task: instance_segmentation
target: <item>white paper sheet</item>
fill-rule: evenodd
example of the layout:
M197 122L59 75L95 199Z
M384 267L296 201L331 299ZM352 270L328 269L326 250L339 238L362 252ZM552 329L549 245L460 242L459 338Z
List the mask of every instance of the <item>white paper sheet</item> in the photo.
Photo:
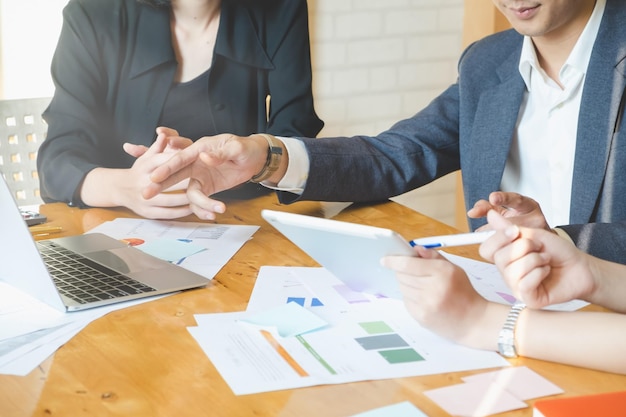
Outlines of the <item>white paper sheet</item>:
M254 234L260 226L248 225L230 225L194 222L169 221L127 218L119 218L112 221L106 222L89 231L89 233L97 232L106 234L116 239L125 240L137 248L142 250L142 245L157 242L184 240L206 249L191 256L179 259L175 263L189 270L211 279Z

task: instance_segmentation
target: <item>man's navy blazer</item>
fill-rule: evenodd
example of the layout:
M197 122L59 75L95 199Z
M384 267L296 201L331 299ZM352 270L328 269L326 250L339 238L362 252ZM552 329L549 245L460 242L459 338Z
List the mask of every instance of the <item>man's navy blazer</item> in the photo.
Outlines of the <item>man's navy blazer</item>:
M518 69L523 37L514 30L508 30L488 37L468 47L460 59L458 80L426 107L411 118L398 122L388 130L374 137L359 136L351 138L303 139L310 158L310 173L306 187L300 199L336 201L369 201L382 200L411 190L461 168L466 206L471 207L478 199L487 199L490 193L499 189L523 96L526 88ZM573 178L570 224L561 226L582 249L603 258L626 262L626 181L619 176L626 174L626 127L623 119L626 79L626 3L621 0L608 0L585 79L579 119ZM281 192L280 197L283 202L293 201L294 196ZM484 223L484 219L470 220L472 230Z

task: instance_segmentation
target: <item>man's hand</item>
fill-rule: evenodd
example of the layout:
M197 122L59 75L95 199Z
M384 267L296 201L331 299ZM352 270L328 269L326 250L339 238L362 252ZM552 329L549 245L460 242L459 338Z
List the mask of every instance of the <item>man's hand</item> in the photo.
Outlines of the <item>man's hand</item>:
M492 192L489 197L489 201L485 200L479 200L474 205L467 213L468 217L473 218L485 218L490 210L494 210L510 221L514 224L526 227L544 229L550 231L551 229L546 220L538 203L532 199L516 193L506 192ZM479 228L478 230L490 230L491 226L488 224Z

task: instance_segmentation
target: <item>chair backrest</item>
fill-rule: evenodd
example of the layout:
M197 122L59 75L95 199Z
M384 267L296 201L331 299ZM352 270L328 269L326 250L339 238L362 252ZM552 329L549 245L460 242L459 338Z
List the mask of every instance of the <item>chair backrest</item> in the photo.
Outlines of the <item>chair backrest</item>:
M5 178L19 206L41 204L42 202L39 191L39 180L36 163L38 149L41 143L46 138L47 126L41 115L50 102L52 98L25 98L27 99L0 100L0 172Z

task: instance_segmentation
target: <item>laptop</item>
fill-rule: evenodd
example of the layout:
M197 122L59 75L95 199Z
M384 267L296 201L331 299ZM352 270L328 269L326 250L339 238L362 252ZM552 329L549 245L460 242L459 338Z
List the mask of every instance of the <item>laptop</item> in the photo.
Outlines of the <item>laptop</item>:
M193 288L205 286L210 282L207 278L145 253L107 235L95 233L44 240L35 242L4 178L0 172L0 280L13 286L60 311L76 311Z
M379 260L385 255L403 255L414 256L415 253L409 242L393 230L371 226L272 210L263 210L261 214L264 219L317 262L342 281L352 290L390 298L402 298L394 272L382 266Z

